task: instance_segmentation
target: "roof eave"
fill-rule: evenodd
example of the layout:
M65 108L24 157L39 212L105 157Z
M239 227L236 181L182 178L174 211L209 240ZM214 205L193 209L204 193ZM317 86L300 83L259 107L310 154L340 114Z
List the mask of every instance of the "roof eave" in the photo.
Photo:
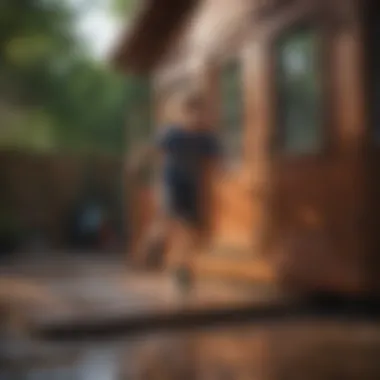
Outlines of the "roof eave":
M189 15L199 1L197 0L151 0L146 2L145 6L139 11L134 20L124 33L121 41L111 59L115 68L124 72L128 71L136 73L146 73L152 71L161 61L168 51L178 31L185 23Z

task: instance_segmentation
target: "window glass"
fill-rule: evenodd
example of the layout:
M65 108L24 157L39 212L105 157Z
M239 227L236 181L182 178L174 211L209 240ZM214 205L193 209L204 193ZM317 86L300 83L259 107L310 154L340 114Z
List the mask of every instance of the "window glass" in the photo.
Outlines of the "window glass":
M319 41L318 34L312 29L303 29L292 33L280 40L277 46L277 68L278 104L277 137L281 150L290 153L301 154L318 152L322 147L323 140L322 131L321 98L321 82L319 66Z
M222 139L226 153L236 160L241 157L242 150L243 128L243 108L242 89L241 66L239 62L235 61L229 63L223 67L221 85L222 105L221 109L222 119Z

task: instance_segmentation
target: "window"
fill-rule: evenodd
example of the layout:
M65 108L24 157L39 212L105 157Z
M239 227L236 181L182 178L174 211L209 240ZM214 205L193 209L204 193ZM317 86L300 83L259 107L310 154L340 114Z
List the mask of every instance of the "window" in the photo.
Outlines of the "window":
M223 69L222 72L221 88L222 102L221 112L222 116L222 129L221 133L225 151L231 158L236 159L240 157L242 149L243 129L243 114L242 91L242 83L240 63L236 61L228 63Z
M319 37L317 32L311 28L304 28L287 35L279 41L276 48L278 99L277 142L281 150L286 153L297 154L317 153L321 150L323 142L321 99L321 82L319 66Z

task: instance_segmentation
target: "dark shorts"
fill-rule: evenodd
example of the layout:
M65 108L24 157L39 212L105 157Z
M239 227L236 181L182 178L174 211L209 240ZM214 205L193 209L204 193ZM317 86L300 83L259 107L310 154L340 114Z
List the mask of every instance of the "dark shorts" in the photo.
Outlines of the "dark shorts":
M181 220L192 225L199 225L201 218L200 218L199 195L196 186L185 185L165 184L163 191L163 202L164 212L170 216Z

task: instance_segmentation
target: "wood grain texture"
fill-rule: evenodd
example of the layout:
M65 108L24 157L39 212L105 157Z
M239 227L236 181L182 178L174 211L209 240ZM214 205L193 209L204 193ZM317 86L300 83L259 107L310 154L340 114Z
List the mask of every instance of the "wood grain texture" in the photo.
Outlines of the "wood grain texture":
M355 380L377 379L380 375L380 369L377 358L379 347L378 325L369 325L349 323L323 323L309 322L303 324L289 323L272 325L268 327L254 328L221 329L200 334L182 335L167 337L157 337L154 342L148 340L141 343L139 349L133 350L133 355L139 358L136 380L142 378L138 375L147 368L151 369L144 379L181 379L218 380L225 379L290 380L319 379L334 380L340 378Z

